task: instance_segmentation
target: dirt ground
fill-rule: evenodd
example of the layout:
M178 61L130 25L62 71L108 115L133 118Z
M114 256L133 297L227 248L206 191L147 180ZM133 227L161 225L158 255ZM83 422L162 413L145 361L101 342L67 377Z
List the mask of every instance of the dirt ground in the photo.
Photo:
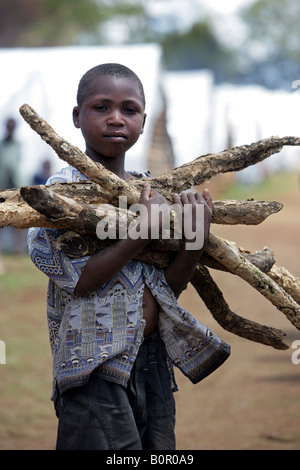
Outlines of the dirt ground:
M292 363L293 349L281 351L245 340L225 331L216 323L191 286L181 296L180 303L231 345L232 353L227 362L213 374L198 385L193 385L180 373L176 373L179 391L175 393L177 412L177 449L182 450L292 450L300 449L300 366ZM0 450L26 449L39 450L54 449L57 423L49 397L51 386L51 363L45 315L45 296L46 280L37 274L29 261L23 260L22 268L26 274L27 281L15 291L6 285L7 276L14 276L20 269L20 261L13 259L9 263L10 272L0 279L0 339L6 342L6 365L0 364ZM271 195L273 199L284 203L284 208L280 213L271 216L261 225L254 227L237 226L233 227L213 226L212 233L229 239L252 251L260 250L267 246L274 251L277 264L285 267L300 277L299 249L300 219L299 215L300 197L296 176L291 174L291 188L287 193ZM300 338L300 334L275 307L260 294L242 280L230 274L211 271L232 311L260 323L283 329L288 335L288 343Z
M299 396L300 376L300 365L294 365L291 359L294 349L281 351L240 338L220 328L203 306L191 287L181 298L181 304L231 345L231 356L224 365L213 374L198 385L192 385L184 378L177 376L180 387L177 397L177 442L180 449L235 450L289 450L300 449L300 400ZM284 194L272 194L272 200L278 200L284 204L284 208L277 214L271 216L259 226L252 227L238 226L234 227L212 226L212 233L236 241L239 245L252 251L260 250L267 246L274 251L276 263L285 267L296 276L300 276L300 248L299 244L300 226L300 198L296 175L290 175L291 191ZM300 332L265 298L242 280L232 275L211 270L211 274L221 290L232 311L259 323L281 329L287 333L287 342L290 346L294 340L300 339Z

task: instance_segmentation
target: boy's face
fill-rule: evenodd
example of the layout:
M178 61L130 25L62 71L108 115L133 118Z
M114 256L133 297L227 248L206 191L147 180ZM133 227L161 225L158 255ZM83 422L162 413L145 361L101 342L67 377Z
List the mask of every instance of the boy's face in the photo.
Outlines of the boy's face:
M80 128L86 143L86 154L95 161L101 161L101 157L115 157L124 156L127 150L133 146L143 131L146 115L144 111L144 106L140 91L135 81L125 78L106 77L100 76L93 83L91 90L80 106L76 106L73 111L73 118L75 126Z

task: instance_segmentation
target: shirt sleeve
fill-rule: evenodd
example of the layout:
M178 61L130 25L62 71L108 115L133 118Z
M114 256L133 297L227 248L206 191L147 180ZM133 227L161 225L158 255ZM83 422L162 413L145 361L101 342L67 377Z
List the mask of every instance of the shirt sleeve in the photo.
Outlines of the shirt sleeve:
M79 279L89 257L89 256L74 259L69 257L62 251L56 248L55 243L58 237L64 231L57 229L34 228L36 227L28 229L28 250L32 261L37 268L51 279L59 288L63 289L72 294L73 294Z

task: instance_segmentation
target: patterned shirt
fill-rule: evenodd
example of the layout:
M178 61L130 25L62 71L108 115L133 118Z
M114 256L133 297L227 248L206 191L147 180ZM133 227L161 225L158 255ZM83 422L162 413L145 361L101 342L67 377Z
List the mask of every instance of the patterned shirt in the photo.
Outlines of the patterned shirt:
M76 298L74 291L83 269L89 257L87 256L75 259L69 257L56 247L55 241L64 231L59 229L31 228L28 232L28 247L31 258L36 267L49 277L47 300L47 314L50 342L53 359L53 392L52 397L54 401L58 390L62 392L72 387L85 384L94 369L98 367L104 378L126 386L130 373L143 338L144 324L142 303L144 286L148 287L160 306L159 323L160 334L165 343L170 367L177 366L193 383L197 383L224 362L229 354L229 346L179 306L176 297L166 281L163 269L138 261L131 261L125 266L111 279L89 295ZM88 179L77 170L68 166L48 180L47 184L58 182L74 182ZM175 381L172 388L176 389Z

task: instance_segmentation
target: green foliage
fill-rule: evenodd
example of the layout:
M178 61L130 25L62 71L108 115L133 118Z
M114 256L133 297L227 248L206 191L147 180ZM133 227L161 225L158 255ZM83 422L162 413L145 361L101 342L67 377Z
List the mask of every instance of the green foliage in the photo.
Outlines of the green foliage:
M300 8L300 3L296 0L272 0L272 2L265 0L259 0L253 4L242 12L241 16L248 29L248 35L243 50L244 58L248 56L248 78L253 80L269 88L285 88L290 90L293 81L300 78L300 52L299 48L300 34L299 24Z
M0 2L0 46L4 47L19 46L59 46L71 44L75 44L82 35L91 43L99 42L101 35L101 25L108 20L115 17L125 17L143 14L144 10L140 3L127 0L119 0L112 2L104 0L30 0L26 2L22 0L10 0L10 2ZM18 10L18 15L14 14Z
M170 33L161 39L161 44L163 48L167 67L174 70L184 69L186 70L207 68L213 71L217 82L233 78L235 69L234 56L231 51L221 44L218 40L213 31L211 23L207 20L203 20L194 24L191 29L184 33L180 33L176 31Z
M229 199L244 200L253 198L257 200L268 200L274 198L280 198L280 194L284 194L293 191L298 192L298 181L292 173L280 172L271 175L256 185L246 185L238 182L227 187L220 196L220 199Z
M270 88L284 88L290 91L293 81L300 79L300 31L297 20L300 16L300 3L296 0L257 0L242 10L240 16L246 28L247 34L244 42L238 46L225 47L216 30L218 23L214 24L214 17L205 17L199 7L199 16L195 15L194 23L188 31L177 30L178 22L171 23L175 13L170 0L163 0L167 5L165 18L152 17L150 5L158 0L13 0L7 1L1 0L0 5L0 47L20 47L59 46L81 44L104 44L109 40L107 33L113 19L117 22L114 26L126 27L126 41L130 43L143 42L158 42L162 46L166 65L169 70L186 70L207 68L213 71L217 83L228 81L232 83L255 83ZM157 30L158 23L165 26Z

